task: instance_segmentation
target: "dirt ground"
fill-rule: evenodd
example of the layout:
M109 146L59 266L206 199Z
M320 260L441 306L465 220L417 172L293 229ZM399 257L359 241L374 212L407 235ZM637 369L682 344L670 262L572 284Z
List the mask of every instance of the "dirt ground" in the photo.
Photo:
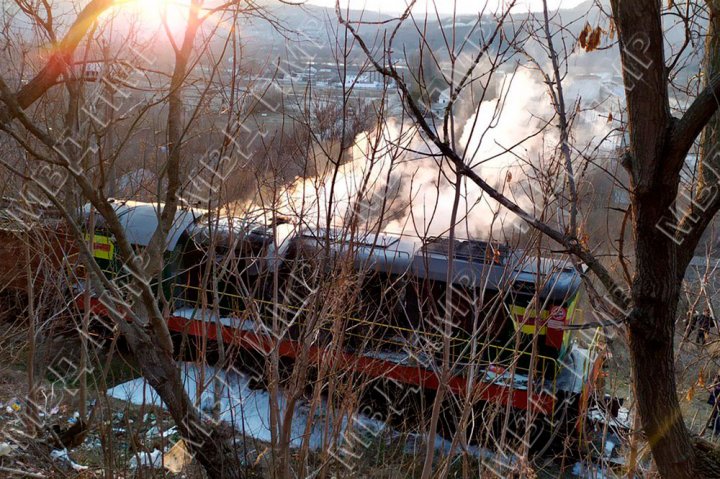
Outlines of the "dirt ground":
M173 474L160 468L136 467L132 464L151 460L153 450L166 451L180 439L177 433L173 432L171 419L165 411L159 408L138 407L100 395L88 412L90 416L89 427L78 428L76 443L67 448L68 457L75 463L53 457L53 452L64 449L57 441L76 424L79 410L78 385L59 380L57 376L62 374L59 364L50 367L46 374L39 378L36 403L37 417L35 421L28 419L33 416L29 409L33 406L26 400L28 379L25 366L28 362L23 350L10 351L5 343L0 371L0 477L60 477L65 478L116 477L141 478L162 477L194 479L204 477L194 464L180 474ZM112 383L125 381L131 374L119 357L111 363L108 378ZM87 378L93 390L96 386L96 376ZM10 444L12 448L2 453L2 444Z

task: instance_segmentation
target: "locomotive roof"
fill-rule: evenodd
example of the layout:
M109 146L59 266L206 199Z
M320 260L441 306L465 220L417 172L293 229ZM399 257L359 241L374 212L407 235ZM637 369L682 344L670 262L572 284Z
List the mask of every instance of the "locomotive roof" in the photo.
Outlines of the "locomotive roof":
M247 214L243 217L224 215L206 215L187 227L187 235L196 247L208 248L213 245L221 251L236 251L245 261L249 261L246 271L252 274L258 274L262 271L281 264L291 241L289 241L297 228L283 216L269 216L261 213L260 215Z
M272 229L259 223L249 221L239 218L230 218L223 216L218 218L205 217L189 226L188 233L193 240L199 243L208 245L214 240L216 245L231 248L236 247L240 241L249 241L262 243L266 243L272 239Z
M455 240L453 247L453 260L452 283L464 286L497 289L509 288L518 294L534 294L538 285L542 286L542 297L560 301L573 296L580 286L580 275L567 259L531 256L528 252L521 250L512 250L509 245L475 240ZM431 237L424 240L401 235L369 233L355 238L351 241L343 239L343 233L336 230L330 232L331 248L337 253L348 252L352 247L356 269L366 268L389 274L410 274L417 277L446 282L448 273L450 243L448 239ZM327 241L326 229L307 229L300 233L300 241L317 248Z
M495 289L510 288L519 294L534 294L539 284L543 286L542 296L555 300L562 300L575 294L580 284L580 275L567 260L534 256L522 250L513 250L506 244L460 239L453 243L453 259L452 282L459 285ZM330 247L335 254L343 254L352 250L355 264L357 269L371 269L389 274L410 274L417 277L446 282L449 264L450 242L448 238L438 237L421 238L383 233L354 234L351 242L347 230L330 229ZM299 227L279 218L275 227L269 226L265 217L251 218L210 218L204 210L182 207L177 210L172 227L167 236L167 251L173 251L185 231L193 240L208 244L213 225L220 244L230 247L241 241L256 241L268 246L266 258L272 262L282 258L291 242L300 243L313 249L318 249L327 244L328 232L326 228ZM146 247L158 225L159 212L156 204L115 200L113 207L125 229L130 243ZM96 225L101 230L104 226L104 218L97 214ZM84 209L86 218L91 208L87 204ZM279 238L272 238L275 230Z
M208 246L214 241L215 245L229 249L237 249L245 242L268 248L267 253L268 259L276 260L278 255L282 255L289 243L288 239L293 233L295 226L289 222L287 218L280 216L274 217L269 221L265 221L266 216L256 217L235 217L224 215L219 217L206 215L187 227L187 231L190 238L197 244Z
M157 227L160 213L158 206L162 208L164 204L159 204L129 201L111 200L113 208L125 230L128 241L133 245L144 246L148 245ZM174 220L166 239L166 251L173 251L176 247L181 236L189 226L204 214L204 210L180 207L176 211ZM95 215L95 226L99 229L105 229L105 219L99 214ZM83 209L84 215L87 221L91 210L91 204L86 204Z
M539 281L543 287L542 296L554 300L560 301L573 296L580 287L580 275L574 265L569 261L569 257L560 258L554 257L542 257L532 256L527 252L518 249L514 254L516 258L515 273L513 277L513 289L519 292L535 286ZM529 294L533 291L524 291Z

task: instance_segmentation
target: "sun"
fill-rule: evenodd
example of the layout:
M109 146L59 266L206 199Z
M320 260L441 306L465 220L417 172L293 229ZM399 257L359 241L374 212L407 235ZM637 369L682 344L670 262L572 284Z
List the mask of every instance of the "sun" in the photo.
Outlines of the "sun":
M130 9L143 21L144 25L150 28L155 27L159 27L166 23L170 30L175 33L182 31L186 24L191 0L130 0L129 5Z

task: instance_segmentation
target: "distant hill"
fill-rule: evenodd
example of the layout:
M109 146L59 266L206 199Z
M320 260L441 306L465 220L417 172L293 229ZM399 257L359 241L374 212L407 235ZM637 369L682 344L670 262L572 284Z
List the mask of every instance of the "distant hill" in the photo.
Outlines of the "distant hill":
M246 46L245 54L267 62L269 58L301 64L309 60L320 62L334 62L337 55L343 48L344 32L336 17L334 9L310 5L296 6L275 2L266 2L267 13L264 18L250 18L241 29L241 35ZM419 49L421 29L431 50L443 60L447 42L454 37L457 46L468 39L470 43L482 44L496 26L496 19L489 15L479 18L473 15L461 15L453 19L446 15L438 18L430 14L427 19L419 16L406 20L396 33L393 48L394 59L399 60L416 55ZM572 55L569 64L576 74L590 73L616 75L620 73L619 50L610 38L604 38L602 46L611 47L589 53L578 50L572 41L567 42L567 33L565 46ZM368 44L377 51L397 25L396 17L371 11L351 10L347 15L355 24ZM572 8L560 10L554 24L562 23L568 33L577 36L587 23L608 29L606 14L601 12L595 1L588 0ZM684 40L684 29L670 18L665 18L667 45L681 45ZM529 15L540 16L536 13L513 13L504 28L504 39L509 39L517 35L518 26L527 20ZM523 45L527 52L542 62L548 58L543 46L532 41ZM699 58L690 58L681 73L680 81L697 73L699 66ZM356 44L348 58L348 62L365 62L365 57ZM605 12L609 11L609 1L601 1ZM465 49L470 53L476 51L471 45ZM558 38L556 47L560 48L564 45ZM697 54L698 49L689 49Z
M249 19L240 33L249 47L263 47L256 52L264 54L272 50L280 52L286 49L295 50L296 54L302 51L308 55L321 54L325 56L330 55L336 40L343 35L342 28L338 23L334 9L310 5L294 6L269 1L265 6L272 23L260 18ZM422 30L430 47L439 51L443 50L447 41L454 36L458 45L467 38L478 44L491 33L495 26L495 20L490 14L482 17L478 26L478 15L459 15L453 20L451 16L446 15L439 18L429 14L426 22L424 17L415 17L415 23L409 18L397 32L394 44L399 52L402 48L411 53L417 49L419 44L418 28ZM345 14L354 22L368 43L378 45L384 37L388 37L397 24L394 16L370 11L351 10ZM578 34L585 22L579 21L595 4L589 0L573 8L561 11L563 23L570 24L570 31ZM505 30L506 38L512 38L514 29L527 18L527 14L513 14Z

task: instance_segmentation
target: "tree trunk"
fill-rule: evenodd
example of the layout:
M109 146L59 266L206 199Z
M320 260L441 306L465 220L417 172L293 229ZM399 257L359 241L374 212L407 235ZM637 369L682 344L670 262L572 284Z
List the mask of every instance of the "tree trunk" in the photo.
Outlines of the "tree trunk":
M148 339L140 339L141 333L127 337L128 343L141 370L142 375L157 392L172 416L181 435L185 439L190 451L203 467L210 478L238 479L244 476L237 454L232 445L232 429L229 427L225 430L209 422L203 422L195 407L184 389L180 372L171 355L158 345Z
M630 175L635 239L636 270L631 287L631 308L628 325L635 394L643 431L646 435L657 467L663 478L696 478L696 459L692 441L683 419L676 389L673 350L675 321L681 281L687 264L680 252L694 247L689 244L677 245L675 240L658 229L657 225L664 222L675 207L679 183L679 170L687 152L679 152L672 146L678 141L673 136L676 122L670 114L661 7L658 0L611 0L613 15L618 28L627 106L627 118L630 148L623 163Z
M710 188L718 182L717 173L720 166L720 155L717 155L718 136L720 132L720 116L716 112L704 128L701 140L700 158L702 162L698 165L699 177L698 189ZM704 75L704 85L708 86L709 80L720 73L720 35L717 34L720 30L720 0L707 0L710 18L705 46L705 55L703 67Z
M676 391L673 356L673 343L672 332L665 326L674 320L674 311L668 311L666 301L658 301L656 306L648 309L636 309L638 324L630 328L630 349L633 366L633 378L638 409L643 429L649 443L659 471L664 478L680 478L693 477L694 455L689 435L684 423ZM654 323L658 326L651 332L645 330L645 324Z
M693 472L695 459L691 440L683 419L677 394L675 375L673 346L676 314L682 277L678 272L685 270L684 266L675 263L677 245L654 227L664 211L662 205L671 204L675 194L672 187L646 195L637 195L634 204L636 244L636 268L632 286L632 298L633 306L628 323L630 350L633 367L633 381L638 408L643 430L646 435L659 471L666 478L689 478L694 476Z

